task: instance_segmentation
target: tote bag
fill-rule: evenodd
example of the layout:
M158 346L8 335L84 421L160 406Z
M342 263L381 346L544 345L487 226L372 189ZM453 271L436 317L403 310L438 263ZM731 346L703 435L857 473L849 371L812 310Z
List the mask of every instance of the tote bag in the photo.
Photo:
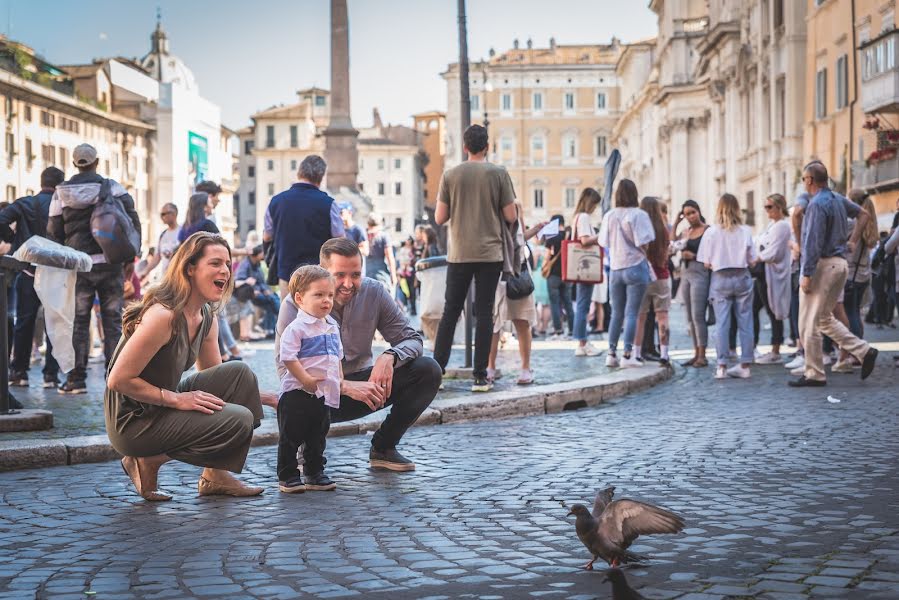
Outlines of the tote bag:
M603 260L604 256L602 247L596 245L585 247L579 242L573 239L562 240L561 252L562 270L562 279L566 282L590 284L598 284L603 282L604 278ZM573 238L577 229L577 221L571 227L571 237Z

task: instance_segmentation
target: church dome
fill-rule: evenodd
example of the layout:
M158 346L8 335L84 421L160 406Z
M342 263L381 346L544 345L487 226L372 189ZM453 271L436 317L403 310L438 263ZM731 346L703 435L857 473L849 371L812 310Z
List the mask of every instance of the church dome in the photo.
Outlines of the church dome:
M180 58L170 53L167 36L161 27L161 23L157 22L157 26L151 37L151 51L140 60L140 65L154 78L163 83L176 83L188 90L198 92L198 87L193 73Z

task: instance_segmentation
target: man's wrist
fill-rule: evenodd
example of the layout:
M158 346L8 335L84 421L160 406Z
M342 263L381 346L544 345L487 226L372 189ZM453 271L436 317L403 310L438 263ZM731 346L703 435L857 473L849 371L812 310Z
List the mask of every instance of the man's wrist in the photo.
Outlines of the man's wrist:
M388 349L383 352L382 356L388 356L392 358L392 365L395 367L399 359L399 355L396 351L392 349Z

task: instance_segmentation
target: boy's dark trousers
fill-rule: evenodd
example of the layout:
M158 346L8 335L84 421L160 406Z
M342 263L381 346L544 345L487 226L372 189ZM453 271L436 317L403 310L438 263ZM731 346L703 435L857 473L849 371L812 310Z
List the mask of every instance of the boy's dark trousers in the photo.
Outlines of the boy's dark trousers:
M279 481L287 481L298 475L297 450L303 444L304 475L313 475L323 470L326 438L330 425L329 409L324 404L324 399L316 397L302 390L292 390L282 395L279 400L277 411L277 417L279 428L279 436L277 470Z

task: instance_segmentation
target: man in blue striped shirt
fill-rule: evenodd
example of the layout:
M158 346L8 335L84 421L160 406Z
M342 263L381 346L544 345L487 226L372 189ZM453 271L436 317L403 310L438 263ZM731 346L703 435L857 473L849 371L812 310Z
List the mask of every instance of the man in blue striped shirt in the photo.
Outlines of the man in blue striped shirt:
M822 348L822 334L827 335L842 349L854 356L862 363L861 379L868 378L874 367L878 351L851 333L832 313L847 279L848 267L845 255L847 248L849 217L859 217L858 227L864 227L866 215L856 204L846 201L828 188L828 172L822 163L814 162L806 166L802 180L811 199L802 219L801 238L800 244L802 249L801 264L799 328L806 354L804 376L788 384L793 387L820 387L826 385Z

